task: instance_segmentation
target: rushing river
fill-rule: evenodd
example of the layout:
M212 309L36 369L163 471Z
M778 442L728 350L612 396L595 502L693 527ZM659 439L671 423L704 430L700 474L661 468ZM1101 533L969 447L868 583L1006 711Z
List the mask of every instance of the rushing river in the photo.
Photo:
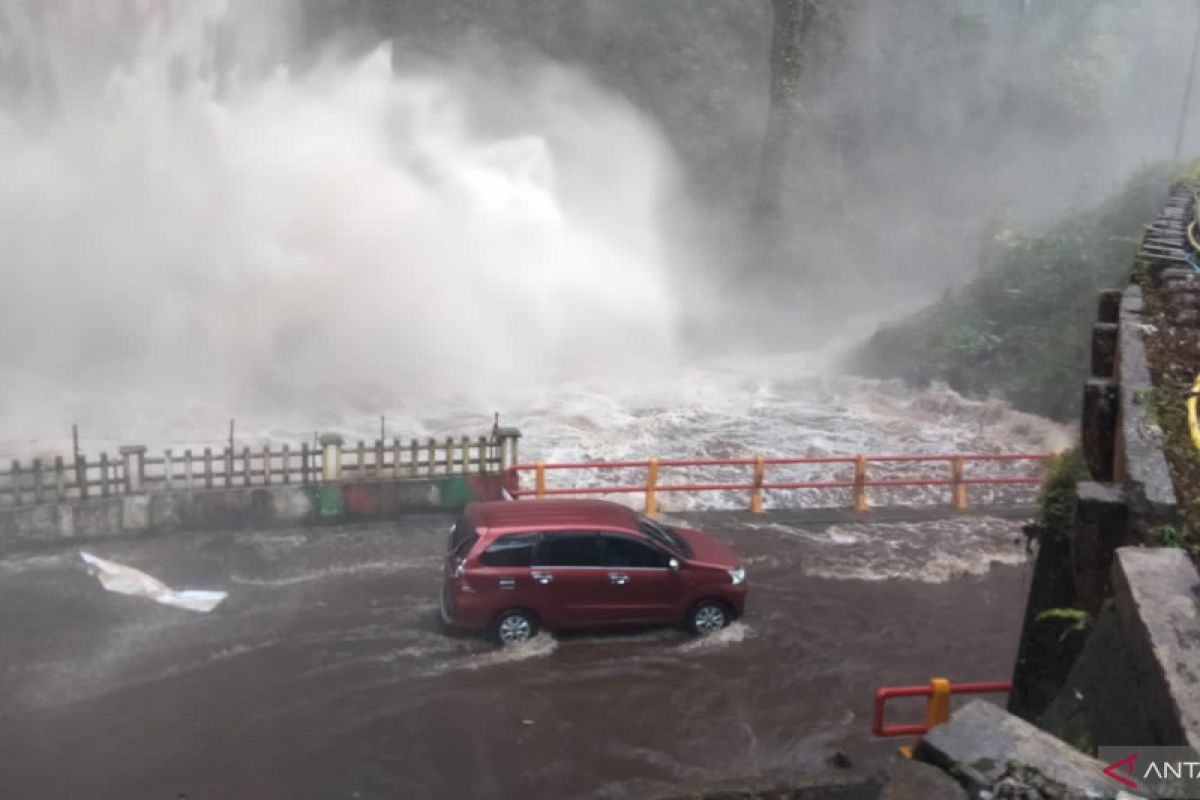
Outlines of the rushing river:
M997 680L1011 673L1029 571L1017 523L983 516L931 523L818 525L777 517L747 523L745 516L689 516L735 546L747 565L752 590L745 618L711 639L695 640L676 630L540 637L511 651L443 634L434 609L448 517L411 518L402 524L339 530L221 533L93 545L94 553L139 567L177 587L222 588L230 597L208 616L104 592L71 550L0 558L0 633L6 645L0 680L0 783L5 797L187 798L638 798L733 778L844 776L826 763L836 750L846 752L861 776L898 744L870 737L871 698L877 686L924 682L938 674L957 680ZM898 706L896 719L920 717L919 707Z

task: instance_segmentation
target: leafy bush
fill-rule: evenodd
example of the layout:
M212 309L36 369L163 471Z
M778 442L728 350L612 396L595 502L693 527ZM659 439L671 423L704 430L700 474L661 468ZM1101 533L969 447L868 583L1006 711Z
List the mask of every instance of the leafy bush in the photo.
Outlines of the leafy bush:
M1011 401L1016 407L1061 420L1077 418L1082 396L1080 386L1088 374L1089 329L1095 318L1098 291L1128 283L1142 225L1155 215L1167 191L1172 174L1164 164L1142 170L1117 196L1085 212L1075 214L1040 232L1004 230L995 236L996 263L960 290L951 293L913 317L894 326L882 328L853 359L855 369L879 377L900 377L919 384L942 379L958 391L976 395L998 393Z

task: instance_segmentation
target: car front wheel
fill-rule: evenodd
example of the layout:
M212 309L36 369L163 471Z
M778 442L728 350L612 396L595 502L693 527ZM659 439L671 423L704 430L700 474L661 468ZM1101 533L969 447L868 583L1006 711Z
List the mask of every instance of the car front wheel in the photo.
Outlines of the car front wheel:
M692 608L687 619L687 627L693 634L702 636L714 633L724 628L730 623L731 619L727 606L716 600L703 600Z
M493 628L493 639L502 646L517 644L533 638L538 633L538 624L536 618L529 612L517 609L511 609L503 612L497 616Z

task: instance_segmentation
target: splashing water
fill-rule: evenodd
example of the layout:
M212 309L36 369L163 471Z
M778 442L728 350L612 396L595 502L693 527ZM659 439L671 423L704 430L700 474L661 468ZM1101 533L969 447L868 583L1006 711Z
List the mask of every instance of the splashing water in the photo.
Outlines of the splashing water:
M303 71L287 65L288 36L296 4L210 0L103 3L0 0L0 115L0 232L6 251L0 300L0 376L23 389L0 407L4 427L61 427L62 417L42 401L60 389L202 398L204 402L320 405L334 396L382 406L439 394L628 369L632 354L659 363L672 358L677 311L669 280L670 251L662 216L671 194L673 160L657 133L630 105L558 67L444 66L436 71L398 70L386 45L357 60L330 57Z

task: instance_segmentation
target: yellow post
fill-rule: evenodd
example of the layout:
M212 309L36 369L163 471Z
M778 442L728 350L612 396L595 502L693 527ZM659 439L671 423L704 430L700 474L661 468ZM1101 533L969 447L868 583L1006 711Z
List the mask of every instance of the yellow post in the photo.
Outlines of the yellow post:
M461 456L462 470L463 474L468 474L470 471L469 459L470 441L468 436L463 436L461 444L462 449Z
M953 497L953 504L955 509L960 510L966 510L968 506L966 486L963 482L964 474L964 462L962 457L954 457L952 461Z
M765 462L762 456L756 458L754 469L753 486L751 498L751 509L752 513L759 514L763 513L762 486L765 475Z
M855 507L856 511L863 512L869 510L869 505L866 494L867 460L865 456L861 455L856 457L855 468L855 480L854 493Z
M649 516L655 516L658 512L656 493L658 477L658 472L659 462L657 457L650 459L647 472L647 483L645 493L645 513Z
M933 692L927 703L925 723L927 727L931 729L949 720L950 714L951 682L943 678L936 678L931 681L931 688Z
M545 462L539 461L536 466L536 472L535 495L536 499L544 499L546 487L545 484Z

